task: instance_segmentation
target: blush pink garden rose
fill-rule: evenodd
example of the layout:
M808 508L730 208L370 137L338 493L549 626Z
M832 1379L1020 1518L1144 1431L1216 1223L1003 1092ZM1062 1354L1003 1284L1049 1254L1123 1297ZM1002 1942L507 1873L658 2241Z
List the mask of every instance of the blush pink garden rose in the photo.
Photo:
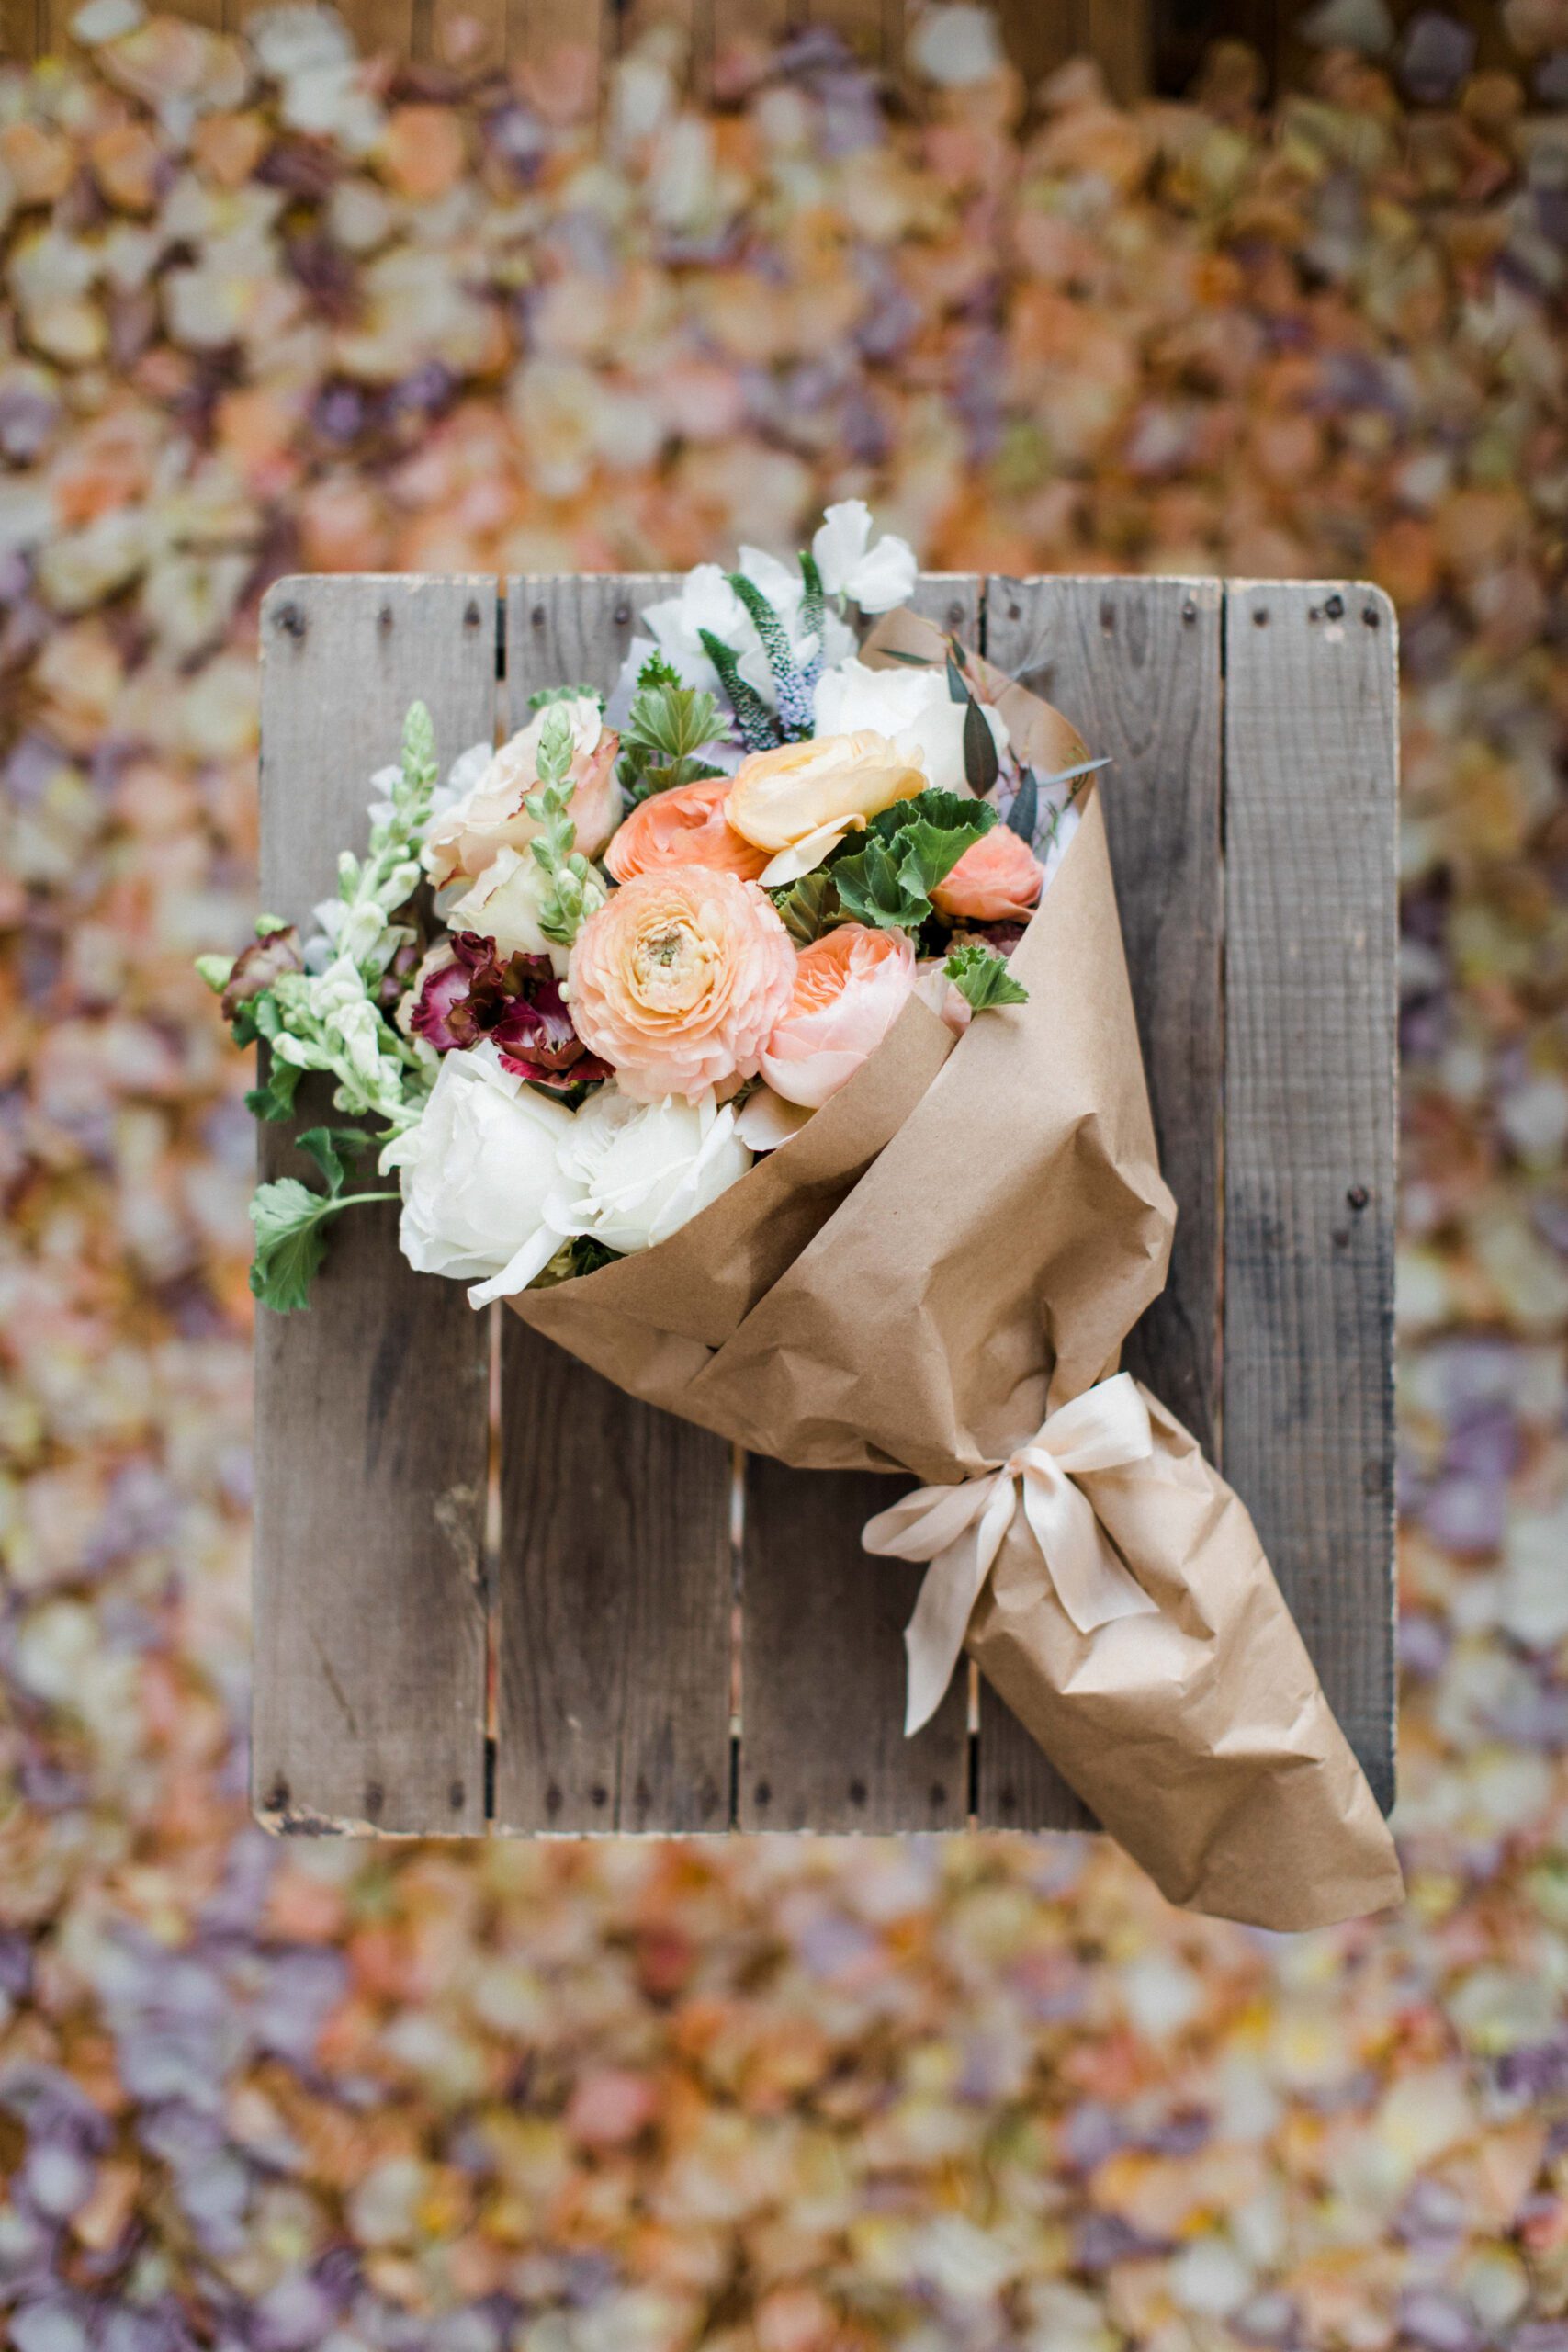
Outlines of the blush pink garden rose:
M570 959L569 1002L574 1026L591 1052L613 1066L622 1091L638 1102L655 1102L671 1095L694 1102L706 1089L756 1074L762 1047L791 998L795 968L795 949L772 903L755 883L724 871L686 865L635 876L617 888L580 931Z
M829 931L799 951L790 1002L768 1037L761 1060L761 1074L774 1094L816 1110L852 1078L886 1035L915 986L917 958L908 934L850 923Z
M478 880L504 846L521 852L541 829L523 803L537 786L539 741L547 718L564 712L572 730L573 754L570 772L574 786L570 813L576 828L576 847L590 859L601 854L620 819L620 792L615 773L619 749L619 735L604 729L598 704L592 696L581 696L547 707L494 754L470 791L434 821L425 848L424 864L435 888L444 888L457 879Z
M1026 842L1006 824L998 824L969 848L931 893L932 904L951 921L1027 922L1039 899L1044 870Z

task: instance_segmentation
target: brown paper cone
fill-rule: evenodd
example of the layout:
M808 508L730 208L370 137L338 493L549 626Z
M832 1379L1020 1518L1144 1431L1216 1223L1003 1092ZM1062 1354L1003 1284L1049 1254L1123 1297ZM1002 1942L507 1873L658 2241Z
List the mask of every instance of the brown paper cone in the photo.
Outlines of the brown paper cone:
M668 1242L586 1277L508 1301L521 1316L632 1393L798 1467L904 1469L929 1484L951 1484L1002 1461L1054 1411L1114 1369L1123 1339L1165 1282L1175 1208L1159 1173L1099 798L1091 790L1059 869L1010 963L1029 1000L980 1016L958 1044L914 1001L874 1058L806 1127ZM1178 1424L1156 1405L1154 1459L1081 1482L1124 1560L1161 1612L1077 1635L1055 1600L1046 1565L1019 1518L970 1623L970 1645L987 1674L1078 1793L1175 1901L1273 1928L1320 1925L1398 1900L1401 1882L1390 1836L1324 1696L1243 1506ZM1047 768L1072 765L1084 751L1067 722L1014 684L994 684L1023 755ZM880 626L872 650L941 648L930 625L899 614Z

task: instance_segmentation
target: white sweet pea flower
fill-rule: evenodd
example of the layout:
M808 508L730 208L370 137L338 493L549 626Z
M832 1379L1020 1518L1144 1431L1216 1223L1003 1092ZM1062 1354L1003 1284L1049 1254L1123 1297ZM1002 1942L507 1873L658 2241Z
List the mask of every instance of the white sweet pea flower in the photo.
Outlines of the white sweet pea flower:
M850 597L866 614L879 614L903 604L913 590L919 569L913 550L903 540L886 534L872 546L873 518L863 500L851 500L828 507L824 522L813 537L812 549L828 595Z
M968 790L964 754L964 729L967 706L952 700L944 669L907 667L872 668L852 658L823 674L816 686L814 725L818 737L852 734L868 729L889 739L903 757L923 769L931 787L963 794ZM1009 730L998 710L980 705L1000 755L1009 748Z
M772 674L753 625L724 571L716 564L701 564L687 574L677 595L646 607L641 616L649 634L688 686L707 690L722 696L723 686L702 642L700 632L705 628L737 655L741 676L772 704L774 695Z
M753 1156L738 1136L733 1105L718 1106L711 1088L694 1103L671 1098L654 1102L633 1102L610 1084L598 1091L577 1114L561 1155L562 1193L548 1204L547 1216L562 1238L586 1234L624 1255L666 1239L748 1171Z
M446 1054L421 1119L381 1154L381 1168L398 1170L403 1198L399 1246L414 1269L475 1283L468 1298L476 1308L522 1291L543 1269L559 1245L559 1233L544 1219L547 1197L567 1206L576 1194L560 1161L574 1127L573 1114L504 1069L488 1039L470 1050Z

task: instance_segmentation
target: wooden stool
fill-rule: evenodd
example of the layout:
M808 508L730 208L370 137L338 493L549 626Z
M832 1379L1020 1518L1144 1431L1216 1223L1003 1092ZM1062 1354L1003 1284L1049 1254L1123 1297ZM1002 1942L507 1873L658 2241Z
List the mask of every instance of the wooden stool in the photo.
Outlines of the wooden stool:
M989 1688L955 1690L919 1737L903 1739L903 1629L922 1571L862 1553L860 1525L894 1490L877 1476L793 1472L631 1400L500 1310L475 1315L459 1284L417 1275L401 1261L390 1207L354 1211L337 1225L310 1313L258 1316L254 1794L275 1829L431 1834L1086 1827L1089 1820ZM1112 763L1103 786L1125 940L1165 1172L1181 1209L1169 1285L1133 1336L1125 1359L1195 1431L1247 1502L1337 1714L1384 1804L1393 1791L1392 1272L1394 1192L1396 623L1382 592L1357 583L947 575L922 580L918 605L1060 707ZM408 703L428 703L442 761L524 722L529 692L550 684L613 681L641 608L678 582L654 575L484 579L339 577L284 580L263 607L262 905L299 923L333 887L337 852L363 844L370 773L394 759ZM265 1172L311 1175L280 1129L263 1131Z

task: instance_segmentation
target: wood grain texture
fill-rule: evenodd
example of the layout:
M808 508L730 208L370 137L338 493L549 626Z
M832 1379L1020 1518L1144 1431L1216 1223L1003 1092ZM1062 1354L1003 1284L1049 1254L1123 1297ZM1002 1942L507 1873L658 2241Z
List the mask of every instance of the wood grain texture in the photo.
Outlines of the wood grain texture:
M1393 1279L1394 1214L1395 825L1397 784L1396 621L1383 593L1354 582L1235 582L1226 603L1226 1102L1224 1468L1249 1508L1334 1707L1382 1803L1392 1803L1393 1774Z
M508 62L543 67L567 49L590 49L602 59L614 11L609 0L507 0Z
M865 62L894 70L901 63L905 11L903 0L801 0L799 15L802 25L837 31L852 51Z
M864 1554L859 1540L864 1521L894 1500L901 1483L875 1474L800 1471L755 1456L747 1463L742 1588L741 1736L739 1820L747 1828L875 1829L962 1827L968 1815L968 1739L964 1679L961 1673L933 1721L912 1740L902 1736L905 1667L902 1634L919 1588L919 1570ZM922 577L912 604L972 643L980 636L980 589L973 574Z
M502 1325L498 1740L495 1781L497 1826L523 1830L721 1830L729 1823L731 1632L735 1571L730 1534L731 1452L722 1441L627 1396L507 1313ZM671 579L602 576L510 581L507 592L507 685L511 726L524 724L531 689L579 680L610 687L642 606L677 584Z
M483 1526L488 1443L488 1329L459 1287L414 1274L397 1251L395 1206L350 1210L333 1227L328 1261L305 1314L257 1313L254 1794L262 1819L276 1828L361 1827L400 1833L481 1830L485 1824ZM443 760L493 731L495 594L488 581L338 578L286 579L270 590L262 613L262 904L299 922L333 888L339 850L364 840L369 775L397 756L406 707L418 695L430 706ZM262 1129L262 1171L317 1180L283 1129Z
M990 659L1065 711L1097 754L1113 759L1101 786L1126 955L1163 1170L1179 1208L1169 1284L1130 1337L1123 1363L1162 1396L1213 1453L1217 1418L1221 1229L1220 1125L1223 1082L1221 812L1221 591L1217 582L1107 578L987 582L987 650ZM978 1818L995 1826L1085 1826L1089 1817L994 1691L981 1687Z

